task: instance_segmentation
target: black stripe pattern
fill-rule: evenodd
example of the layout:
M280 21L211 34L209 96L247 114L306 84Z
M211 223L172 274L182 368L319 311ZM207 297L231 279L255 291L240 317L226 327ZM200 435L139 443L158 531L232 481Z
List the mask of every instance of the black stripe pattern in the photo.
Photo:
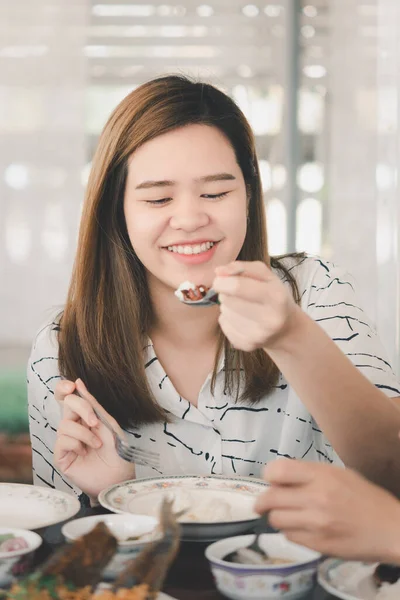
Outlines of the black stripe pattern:
M214 397L211 393L209 377L201 388L196 407L180 396L155 355L153 346L150 342L143 350L143 359L149 384L157 401L173 417L171 422L144 426L127 432L146 449L160 452L161 458L160 470L137 466L137 477L186 473L260 476L264 465L278 457L294 458L340 464L338 456L289 383L282 377L271 395L252 406L237 402L223 392L224 360L220 365ZM351 276L333 264L316 257L308 257L299 262L287 258L287 266L295 277L299 287L302 308L321 326L363 374L385 393L392 397L400 395L400 388L374 329L358 303ZM52 459L56 432L60 416L59 408L54 398L54 388L59 378L57 363L57 347L53 322L40 331L34 344L28 368L29 407L35 483L81 494L61 473L54 468Z

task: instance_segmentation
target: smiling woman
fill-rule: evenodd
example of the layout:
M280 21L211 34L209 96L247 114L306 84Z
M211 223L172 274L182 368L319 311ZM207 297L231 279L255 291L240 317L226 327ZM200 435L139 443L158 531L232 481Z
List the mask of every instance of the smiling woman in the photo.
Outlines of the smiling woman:
M279 456L348 464L389 485L398 466L390 459L398 450L397 432L400 428L400 413L378 387L391 397L399 396L398 385L371 324L359 307L350 275L331 263L303 255L274 258L268 255L262 192L253 134L244 116L232 100L213 86L174 75L147 82L127 96L112 114L100 138L88 184L74 270L64 311L38 333L28 367L31 438L33 442L35 483L85 492L94 499L101 489L126 479L155 474L213 474L259 476L263 466ZM132 465L117 457L110 432L103 427L93 408L119 429L124 428L134 445L160 454L160 467ZM185 281L216 290L220 304L195 309L180 302L173 292Z
M211 287L215 266L226 264L239 255L246 236L246 214L247 208L246 185L233 148L226 136L218 128L197 124L185 126L152 139L134 152L129 162L124 205L124 210L128 233L134 252L147 270L150 293L162 287L169 298L171 288L175 289L188 276L188 266L196 267L193 272L197 284L203 283ZM160 178L155 181L148 180L152 173L160 173ZM164 175L170 174L167 181Z

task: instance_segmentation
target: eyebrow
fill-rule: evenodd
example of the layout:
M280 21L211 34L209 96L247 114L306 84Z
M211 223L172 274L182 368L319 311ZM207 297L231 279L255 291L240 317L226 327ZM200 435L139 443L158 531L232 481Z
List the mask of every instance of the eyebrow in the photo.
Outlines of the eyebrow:
M195 179L195 182L206 182L229 181L233 181L237 179L233 174L227 173L218 173L214 174L205 176ZM176 183L175 181L167 180L161 180L157 181L153 180L149 180L141 183L135 188L136 190L153 188L154 187L169 187L175 185Z

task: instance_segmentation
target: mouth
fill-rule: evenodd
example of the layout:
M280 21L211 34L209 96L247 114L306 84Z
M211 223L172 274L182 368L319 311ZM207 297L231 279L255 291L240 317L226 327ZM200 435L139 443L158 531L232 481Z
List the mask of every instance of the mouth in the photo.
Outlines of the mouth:
M200 243L196 244L172 245L163 247L163 249L175 254L184 255L196 255L204 253L208 251L219 243L219 241L207 241Z

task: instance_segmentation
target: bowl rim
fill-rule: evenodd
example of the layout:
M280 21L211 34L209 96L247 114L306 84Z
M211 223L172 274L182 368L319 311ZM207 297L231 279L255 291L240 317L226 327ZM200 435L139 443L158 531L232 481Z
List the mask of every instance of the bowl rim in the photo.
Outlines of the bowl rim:
M95 515L91 515L84 517L73 519L62 525L61 532L67 541L74 541L85 534L81 533L80 535L72 536L68 534L68 530L69 526L79 521L92 522L94 523L103 522L107 520L116 518L124 523L130 520L131 517L153 521L154 526L148 533L154 532L159 524L159 520L155 517L148 515L135 514L131 513L127 514L109 513L111 514L104 513L106 514ZM140 546L154 540L121 540L117 538L117 545L121 547L129 547ZM154 539L159 538L156 535Z
M249 534L229 537L215 542L207 546L205 550L205 556L210 563L225 570L238 572L245 572L268 573L285 572L285 573L297 571L307 568L317 567L322 558L321 553L310 548L304 547L307 551L314 554L314 556L304 560L300 560L288 563L266 565L259 565L235 563L229 562L213 556L213 551L217 545L221 546L226 541L250 536L254 538L254 534ZM277 536L290 544L302 547L301 545L291 542L281 533L263 533L261 537L273 537Z
M17 557L22 556L29 553L34 551L42 545L43 541L42 537L37 533L33 531L25 529L10 527L0 526L0 535L11 533L18 537L23 537L28 544L28 548L18 550L9 552L0 552L0 562L9 559Z

